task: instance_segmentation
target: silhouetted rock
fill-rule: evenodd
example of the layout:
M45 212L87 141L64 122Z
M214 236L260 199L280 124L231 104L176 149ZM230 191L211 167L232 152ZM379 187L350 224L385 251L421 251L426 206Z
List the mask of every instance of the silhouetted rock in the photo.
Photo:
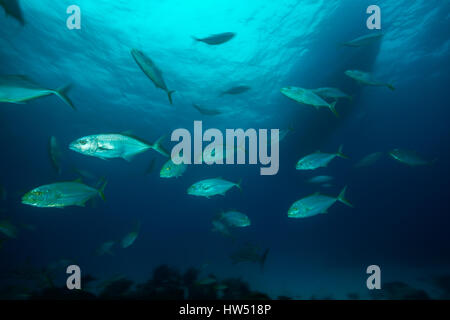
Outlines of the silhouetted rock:
M429 298L428 294L423 290L414 288L407 284L403 282L398 281L396 282L390 282L382 285L382 289L378 290L372 290L370 294L373 300L378 300L382 299L393 300L428 300Z
M118 299L125 296L129 291L134 283L130 280L126 279L119 279L117 280L112 282L107 285L102 291L99 296L99 298L104 299Z
M450 275L442 275L440 276L436 276L432 278L432 284L441 291L441 295L440 295L439 299L450 299Z
M70 290L66 288L57 288L46 288L39 292L40 293L35 292L30 296L29 300L92 300L97 299L95 295L87 291L74 289L75 290Z
M348 293L347 296L348 299L353 300L358 300L360 299L360 295L357 293Z

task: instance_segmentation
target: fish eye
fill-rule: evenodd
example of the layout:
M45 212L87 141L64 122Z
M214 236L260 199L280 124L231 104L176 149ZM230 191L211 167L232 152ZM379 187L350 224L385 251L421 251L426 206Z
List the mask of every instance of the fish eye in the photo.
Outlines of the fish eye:
M80 144L83 145L84 145L88 142L85 140L80 140Z

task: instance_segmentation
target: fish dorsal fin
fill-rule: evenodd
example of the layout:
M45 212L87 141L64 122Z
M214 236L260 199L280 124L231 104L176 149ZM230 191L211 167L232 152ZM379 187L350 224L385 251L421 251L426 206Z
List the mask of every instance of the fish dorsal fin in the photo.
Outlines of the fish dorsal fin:
M320 150L316 150L315 153L321 153L321 151Z
M74 180L73 181L73 182L78 183L83 183L82 178L80 177Z

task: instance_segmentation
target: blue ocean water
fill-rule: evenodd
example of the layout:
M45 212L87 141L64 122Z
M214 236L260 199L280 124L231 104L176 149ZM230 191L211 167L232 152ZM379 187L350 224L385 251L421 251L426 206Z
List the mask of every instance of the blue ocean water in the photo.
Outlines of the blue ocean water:
M219 279L239 276L253 288L274 297L283 295L295 298L323 297L346 298L349 291L368 298L366 266L380 265L383 283L399 280L436 295L430 280L433 276L450 273L449 158L448 102L450 25L448 1L377 1L382 15L383 40L360 48L343 47L338 44L372 32L366 28L366 9L373 1L235 1L165 1L99 1L78 0L76 4L81 8L81 30L68 30L66 9L74 1L22 0L20 4L26 22L24 26L0 11L0 74L24 74L50 89L72 83L69 95L78 109L76 113L54 95L22 104L0 103L0 141L2 148L0 182L7 194L0 203L2 217L19 226L18 238L6 241L0 251L2 281L9 282L8 271L27 266L42 268L62 259L78 264L83 272L104 280L119 273L136 282L146 281L154 268L164 263L184 271L190 267L202 268L204 274L214 273ZM119 159L106 161L69 151L69 143L85 135L128 131L151 142L166 134L165 148L174 147L169 134L178 127L193 130L193 120L203 120L203 128L294 128L280 144L280 166L277 176L261 176L257 165L192 165L178 179L161 179L158 172L166 159L151 149L129 162ZM36 186L78 178L75 168L88 171L96 177L85 183L95 185L100 177L107 178L106 203L99 199L92 206L60 209L29 207L21 203L22 195ZM340 100L336 107L341 117L337 118L328 110L301 105L281 95L280 88L288 86L311 88L334 86L353 95L352 101ZM345 184L353 209L338 202L326 214L304 219L289 219L286 212L294 201L318 191L336 196ZM211 220L220 209L236 209L249 215L252 226L235 231L235 240L211 231ZM410 168L386 155L371 166L357 169L353 166L368 153L389 151L395 148L414 150L435 164ZM242 180L242 192L234 188L225 195L206 199L186 194L187 187L200 180L219 176L234 182ZM174 90L172 106L163 91L156 88L137 66L130 54L131 47L143 51L159 66L169 89ZM294 170L296 161L313 151L335 152L342 143L348 159L336 159L327 167L310 172ZM232 264L229 255L247 243L270 249L264 269L253 263ZM131 248L114 248L114 255L97 256L94 251L105 241L120 239L140 221L140 234ZM359 85L343 73L349 69L366 70L395 84L396 90ZM57 175L49 159L47 147L50 136L55 136L62 151L62 175ZM237 36L223 45L213 46L193 41L192 36L202 37L231 30ZM329 189L305 182L316 174L336 177ZM252 87L240 95L219 96L221 92L239 84ZM203 116L191 104L223 110L219 116ZM149 174L144 173L155 158L155 171Z

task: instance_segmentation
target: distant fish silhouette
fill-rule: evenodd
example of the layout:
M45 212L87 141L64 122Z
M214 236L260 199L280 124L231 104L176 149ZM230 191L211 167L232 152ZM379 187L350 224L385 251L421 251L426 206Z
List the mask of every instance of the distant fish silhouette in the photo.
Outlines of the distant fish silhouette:
M219 96L228 95L226 94L233 95L241 94L251 89L251 87L243 85L244 86L239 86L233 87L221 93Z
M131 53L136 63L144 73L154 84L158 88L162 89L167 93L170 104L172 104L172 95L176 90L169 90L164 80L161 70L156 66L152 60L139 50L132 48Z
M153 158L150 163L146 171L145 172L146 175L151 174L153 171L155 166L155 162L156 160L157 159Z
M0 0L0 4L4 9L6 14L14 18L23 25L25 25L25 21L23 17L22 11L18 0Z
M193 104L193 107L198 110L201 114L206 115L212 116L214 115L218 115L222 113L221 111L213 109L209 109L203 108L195 104Z
M49 156L52 166L59 176L60 174L61 176L61 167L60 162L61 156L61 152L58 145L56 138L52 135L49 140L48 147L48 152Z
M214 34L204 38L197 38L193 36L192 37L195 41L202 42L203 42L209 45L219 45L227 42L231 40L236 34L237 33L229 32L224 32L226 33Z

